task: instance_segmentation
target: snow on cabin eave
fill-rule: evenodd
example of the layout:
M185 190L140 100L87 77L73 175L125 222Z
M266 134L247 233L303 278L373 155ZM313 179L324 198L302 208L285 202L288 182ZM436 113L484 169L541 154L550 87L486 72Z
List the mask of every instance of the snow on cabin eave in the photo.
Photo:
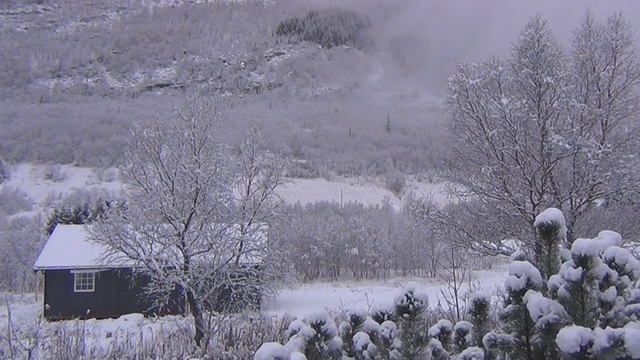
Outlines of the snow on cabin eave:
M139 268L134 266L126 264L121 264L119 265L109 265L93 266L89 265L83 266L68 266L64 265L56 266L34 266L32 270L36 272L39 271L62 270L69 270L72 272L98 272L111 269L126 269Z

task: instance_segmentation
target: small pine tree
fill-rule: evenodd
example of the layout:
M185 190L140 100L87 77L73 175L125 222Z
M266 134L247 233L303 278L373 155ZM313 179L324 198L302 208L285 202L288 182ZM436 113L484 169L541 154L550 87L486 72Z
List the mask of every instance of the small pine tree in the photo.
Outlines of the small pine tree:
M421 290L415 283L409 283L401 294L395 298L395 312L398 320L400 336L402 347L401 355L403 359L421 359L425 357L429 350L428 348L429 342L427 335L427 324L424 318L425 312L428 307L428 295Z
M286 346L290 349L296 350L304 353L308 360L320 360L341 359L342 355L342 341L338 334L338 330L334 322L325 311L321 311L307 316L306 321L294 320L289 326L288 331L290 338Z
M506 296L503 302L503 308L499 315L501 329L503 334L489 333L484 337L483 342L487 350L492 350L506 352L510 359L528 359L541 358L536 352L533 345L533 340L536 335L535 323L531 318L524 302L524 296L528 290L539 290L544 286L540 271L527 261L511 261L508 269L509 275L505 281ZM506 340L505 335L511 338Z
M612 306L602 301L608 298L601 295L601 288L610 288L613 280L617 278L617 274L602 262L601 255L608 246L621 244L621 238L619 234L612 232L601 232L596 239L576 239L573 243L571 249L571 259L563 263L558 274L550 277L548 285L550 296L564 306L568 313L573 324L589 328L595 327L599 322L604 312Z
M482 339L492 329L491 318L491 296L488 292L480 291L473 293L469 301L469 306L468 315L474 328L474 332L475 344L478 346L482 346Z
M453 340L453 325L451 321L445 319L441 319L434 325L429 328L428 333L429 337L438 340L444 350L448 352L451 351Z
M546 281L553 274L557 273L560 267L560 248L566 237L566 229L564 216L560 210L556 208L548 208L542 212L535 218L534 227L536 228L537 236L534 246L535 265L540 271L542 276Z
M357 352L354 347L354 335L361 330L364 323L367 317L366 312L357 310L352 310L347 313L347 320L346 320L339 324L338 332L343 342L343 354L349 357L355 357Z
M528 290L523 299L529 315L535 324L535 329L536 333L531 342L533 350L537 356L541 356L546 359L554 359L559 358L558 349L555 342L556 337L560 329L569 322L569 317L564 307L557 302L544 296L542 293L535 290Z
M453 329L453 351L456 353L462 353L466 349L474 345L475 345L475 340L473 328L473 324L471 322L462 320L456 323Z

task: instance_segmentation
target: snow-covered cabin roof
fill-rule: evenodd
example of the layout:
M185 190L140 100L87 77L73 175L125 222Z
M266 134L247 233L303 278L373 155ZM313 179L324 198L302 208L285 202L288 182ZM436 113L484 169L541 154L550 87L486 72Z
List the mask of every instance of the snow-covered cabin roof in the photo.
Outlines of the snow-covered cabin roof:
M94 269L120 267L131 267L131 264L122 263L117 265L113 264L105 265L104 260L107 250L105 246L95 242L90 239L90 235L84 225L66 225L58 224L54 230L44 247L34 265L33 270L72 269Z
M125 259L108 261L108 250L106 246L93 241L85 225L70 225L58 224L45 245L33 267L34 270L70 269L95 269L118 268L129 268L135 266L135 261ZM240 256L240 264L258 264L264 261L264 255L261 247L268 239L268 224L259 224L251 232L251 237L260 244L253 250L250 245ZM239 237L239 226L235 225L225 231L228 237L234 238Z

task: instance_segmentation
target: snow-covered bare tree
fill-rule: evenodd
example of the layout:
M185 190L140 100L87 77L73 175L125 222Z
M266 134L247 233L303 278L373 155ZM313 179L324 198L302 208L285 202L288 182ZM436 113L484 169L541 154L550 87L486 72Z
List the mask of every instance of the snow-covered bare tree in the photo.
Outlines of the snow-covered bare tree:
M621 194L637 192L639 184L633 170L637 163L634 158L638 143L637 123L638 95L637 86L640 82L640 69L635 42L628 24L621 15L613 15L604 24L596 23L588 13L582 24L575 32L572 52L566 54L556 41L548 24L542 17L536 16L527 24L514 45L509 59L494 58L479 64L459 64L457 72L450 78L447 102L450 114L448 128L452 136L451 170L445 179L451 183L452 194L460 200L436 217L440 224L454 228L452 239L485 253L510 253L503 239L534 239L534 218L546 207L555 206L565 213L569 244L574 238L575 227L602 203L614 206ZM486 229L488 220L492 221L490 232Z
M112 209L104 219L92 227L92 234L95 240L104 243L112 250L108 259L132 262L151 279L146 292L160 305L165 304L171 292L183 291L195 324L195 341L200 346L206 346L210 330L206 322L206 313L219 309L219 293L233 294L238 288L260 290L276 269L269 264L273 252L277 254L278 250L266 233L269 222L278 212L279 203L274 191L281 182L283 161L277 156L267 156L259 153L259 138L254 131L243 144L236 157L215 139L216 128L221 118L214 101L198 96L187 98L176 114L175 122L169 125L156 121L135 127L130 137L121 174L127 189L127 207Z

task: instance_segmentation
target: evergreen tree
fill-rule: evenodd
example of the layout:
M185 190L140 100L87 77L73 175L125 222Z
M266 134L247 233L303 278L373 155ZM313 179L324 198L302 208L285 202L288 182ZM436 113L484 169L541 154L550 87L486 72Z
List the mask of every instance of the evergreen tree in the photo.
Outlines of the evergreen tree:
M429 337L437 340L444 350L448 352L451 351L452 346L453 342L453 326L452 322L446 319L441 319L434 325L429 328L428 333Z
M90 223L104 218L109 210L117 207L121 209L126 205L122 202L107 200L101 197L99 197L93 200L89 198L85 198L74 204L67 202L55 207L48 217L45 226L45 231L46 235L51 235L53 231L58 224L74 224L78 225Z
M556 208L548 208L535 217L534 226L536 228L537 236L534 247L535 264L540 271L542 276L546 281L553 274L558 272L560 265L560 256L559 254L562 243L565 239L566 233L565 219L561 211Z
M408 283L402 294L396 297L395 302L395 308L402 346L401 354L403 359L421 359L428 355L429 340L427 334L427 324L424 317L426 311L428 307L428 295L421 290L415 283Z
M341 359L342 355L342 341L338 334L338 330L334 322L325 311L321 311L307 316L305 321L295 320L289 326L288 331L290 338L286 346L291 350L296 350L304 354L308 360L320 360Z
M502 335L492 332L487 334L483 340L485 347L489 350L494 350L508 353L510 359L534 359L539 358L540 354L536 352L533 342L536 335L535 323L531 318L523 299L528 290L540 290L543 286L543 281L539 271L530 262L517 260L511 262L508 269L509 275L505 281L506 296L503 302L503 308L499 315L500 324Z
M469 306L468 315L472 325L473 323L475 343L478 346L482 346L482 339L487 333L491 331L492 327L490 316L491 316L491 295L486 292L480 291L473 293L469 301Z
M531 343L536 356L547 359L555 359L559 357L558 351L555 340L559 330L569 322L569 317L564 307L555 301L548 298L538 291L529 289L523 298L528 313L531 319L535 324L535 335L532 339Z
M456 323L453 329L453 335L452 339L453 343L453 348L456 353L462 353L466 349L474 345L474 333L473 324L468 321L461 320Z
M361 330L364 323L367 317L366 312L357 310L350 310L347 315L347 320L340 323L338 330L339 335L343 342L343 353L345 356L352 357L356 356L356 351L354 348L354 335Z
M611 306L606 303L611 303L616 297L610 298L601 292L601 287L607 291L615 291L615 289L608 290L617 274L602 262L601 255L608 246L621 244L621 238L619 234L608 231L602 231L596 239L578 239L573 242L571 249L571 259L563 263L559 273L550 278L548 285L550 295L566 308L573 324L589 328L593 328L598 325L603 315ZM611 301L602 301L607 299Z

